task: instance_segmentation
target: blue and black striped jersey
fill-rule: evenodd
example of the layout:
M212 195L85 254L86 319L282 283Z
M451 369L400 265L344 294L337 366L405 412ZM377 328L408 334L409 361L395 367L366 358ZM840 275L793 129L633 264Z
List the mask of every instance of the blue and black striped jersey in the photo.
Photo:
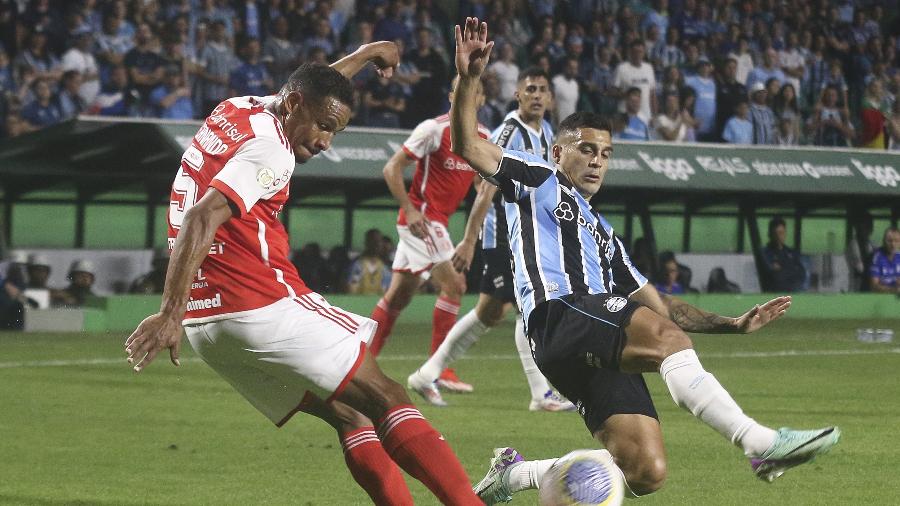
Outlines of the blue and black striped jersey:
M542 158L527 153L505 149L496 174L490 180L497 185L504 199L510 247L513 258L517 302L525 317L526 325L531 312L542 302L574 293L583 294L611 293L627 297L645 285L647 280L632 264L621 241L615 236L612 226L597 212L592 209L588 201L581 195L564 174Z
M550 124L547 120L542 120L541 132L536 131L524 122L516 110L507 114L503 122L491 135L491 141L505 149L521 151L539 156L547 161L551 161L551 147L554 133ZM503 212L503 203L502 196L498 193L494 198L492 205L485 217L482 228L482 249L507 248L506 228L506 222Z

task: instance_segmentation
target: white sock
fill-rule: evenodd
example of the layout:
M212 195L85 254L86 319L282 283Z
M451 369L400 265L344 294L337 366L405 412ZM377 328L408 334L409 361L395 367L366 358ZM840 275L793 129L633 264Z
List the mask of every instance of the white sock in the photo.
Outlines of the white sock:
M460 358L481 336L491 329L479 320L474 309L457 320L437 350L419 369L416 373L423 382L427 383L437 380L442 371L451 363Z
M536 364L532 354L530 342L525 333L524 322L521 314L518 314L516 319L515 336L515 343L531 394L531 398L536 401L543 400L545 394L550 388L549 382L543 375Z
M745 414L712 374L705 371L693 349L688 349L673 354L666 358L660 366L660 374L667 385L671 395L676 404L687 409L734 444L743 448L744 452L747 456L758 456L767 450L775 440L776 431L759 424Z
M532 489L538 489L543 476L558 459L554 458L553 459L526 461L519 464L512 468L508 476L508 488L511 493Z

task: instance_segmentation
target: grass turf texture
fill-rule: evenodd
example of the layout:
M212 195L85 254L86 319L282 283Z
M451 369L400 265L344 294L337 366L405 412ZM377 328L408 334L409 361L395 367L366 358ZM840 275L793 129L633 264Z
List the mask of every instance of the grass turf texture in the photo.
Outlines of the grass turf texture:
M163 355L142 375L133 376L124 360L121 335L28 335L0 333L0 504L288 504L339 505L368 504L368 499L347 473L335 435L322 421L300 414L278 431L194 355L185 341L182 367L176 370ZM900 344L871 344L855 341L856 326L899 328L898 322L785 320L751 336L695 336L696 347L707 369L714 373L750 415L767 425L809 428L838 423L845 433L835 451L810 465L794 469L770 486L755 479L742 453L674 404L658 375L646 375L661 418L669 461L669 479L662 491L640 500L640 505L849 504L900 505L896 435L900 413ZM528 413L528 393L512 340L512 324L505 324L488 334L456 368L463 379L476 385L475 394L446 396L451 408L420 407L453 446L473 481L481 479L493 446L514 445L528 458L551 458L575 449L596 446L574 413ZM405 378L423 359L431 331L428 325L399 323L380 361L388 374L405 384ZM422 485L408 478L417 505L437 503ZM518 494L512 504L535 504L536 492ZM804 353L772 356L790 350Z

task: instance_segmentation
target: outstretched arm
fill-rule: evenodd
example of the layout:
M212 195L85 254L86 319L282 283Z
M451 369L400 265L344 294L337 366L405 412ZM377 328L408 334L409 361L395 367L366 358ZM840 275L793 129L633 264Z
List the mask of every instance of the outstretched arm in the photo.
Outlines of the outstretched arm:
M390 78L399 62L399 52L397 47L393 42L385 41L379 41L360 46L357 50L341 59L331 64L332 69L333 68L349 79L355 75L361 70L370 62L374 63L378 69L379 75Z
M652 310L676 323L679 327L688 332L707 333L751 333L779 318L788 310L791 304L791 296L778 297L769 301L764 304L755 306L739 317L735 318L721 316L698 308L680 299L660 293L648 282L644 287L633 294L631 298L647 306Z
M480 137L477 130L476 99L478 82L488 62L494 42L487 42L487 25L476 18L467 18L463 31L458 24L455 28L456 50L456 64L459 75L459 82L452 98L450 115L451 123L451 142L453 152L465 159L483 178L495 175L503 153L501 148L488 140Z

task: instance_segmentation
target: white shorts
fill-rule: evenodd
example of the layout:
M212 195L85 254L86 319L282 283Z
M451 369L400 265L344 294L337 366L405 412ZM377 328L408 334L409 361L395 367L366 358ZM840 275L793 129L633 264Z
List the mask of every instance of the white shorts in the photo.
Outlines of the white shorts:
M451 259L455 250L453 243L445 226L438 222L429 222L429 236L424 240L413 235L405 225L397 225L399 240L392 268L395 272L409 272L416 275L422 274L430 270L434 265Z
M370 319L333 307L318 293L309 293L293 299L284 299L239 317L185 326L187 337L197 354L261 412L280 428L315 395L329 402L340 394L352 378L364 358L366 346L378 324Z

